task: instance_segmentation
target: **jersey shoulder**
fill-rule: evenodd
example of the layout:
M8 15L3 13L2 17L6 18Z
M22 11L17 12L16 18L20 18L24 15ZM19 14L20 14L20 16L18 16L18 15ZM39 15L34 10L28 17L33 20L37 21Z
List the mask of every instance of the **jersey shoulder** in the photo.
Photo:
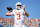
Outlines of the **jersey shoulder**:
M21 11L24 11L22 8Z
M15 9L12 11L15 12L17 10Z
M15 11L17 9L12 10Z

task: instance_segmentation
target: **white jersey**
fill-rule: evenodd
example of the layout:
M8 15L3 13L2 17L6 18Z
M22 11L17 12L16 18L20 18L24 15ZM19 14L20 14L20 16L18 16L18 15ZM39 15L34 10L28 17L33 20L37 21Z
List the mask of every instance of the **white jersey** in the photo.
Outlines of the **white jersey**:
M16 8L15 11L14 9L12 13L14 16L14 20L23 20L24 16L25 13L23 9L17 10Z
M25 13L23 9L17 10L18 9L14 10L12 11L14 12L10 12L14 15L14 27L18 27L16 26L21 27L22 24L23 26L24 16Z

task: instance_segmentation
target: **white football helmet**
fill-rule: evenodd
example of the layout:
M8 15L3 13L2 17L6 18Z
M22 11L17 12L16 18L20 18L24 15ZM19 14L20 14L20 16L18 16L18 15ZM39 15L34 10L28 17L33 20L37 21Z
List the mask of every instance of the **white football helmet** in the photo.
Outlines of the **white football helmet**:
M17 7L15 8L18 8L17 5L23 5L19 2L17 2L15 6Z

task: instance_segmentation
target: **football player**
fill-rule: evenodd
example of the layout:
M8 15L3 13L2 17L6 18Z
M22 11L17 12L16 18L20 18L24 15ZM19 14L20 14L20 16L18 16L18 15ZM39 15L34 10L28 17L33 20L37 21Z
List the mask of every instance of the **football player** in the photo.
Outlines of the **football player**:
M24 19L24 15L26 15L28 18L29 16L26 10L25 11L25 6L24 4L23 9L22 7L21 9L22 5L20 2L16 3L15 7L16 5L16 9L15 10L11 10L5 14L8 16L14 15L14 27L26 27L23 23Z

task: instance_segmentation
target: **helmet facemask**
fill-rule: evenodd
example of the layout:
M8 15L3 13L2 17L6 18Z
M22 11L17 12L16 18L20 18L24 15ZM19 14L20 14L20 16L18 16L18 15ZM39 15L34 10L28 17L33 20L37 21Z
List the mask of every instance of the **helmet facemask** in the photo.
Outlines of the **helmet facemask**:
M17 5L17 9L21 9L21 5Z

